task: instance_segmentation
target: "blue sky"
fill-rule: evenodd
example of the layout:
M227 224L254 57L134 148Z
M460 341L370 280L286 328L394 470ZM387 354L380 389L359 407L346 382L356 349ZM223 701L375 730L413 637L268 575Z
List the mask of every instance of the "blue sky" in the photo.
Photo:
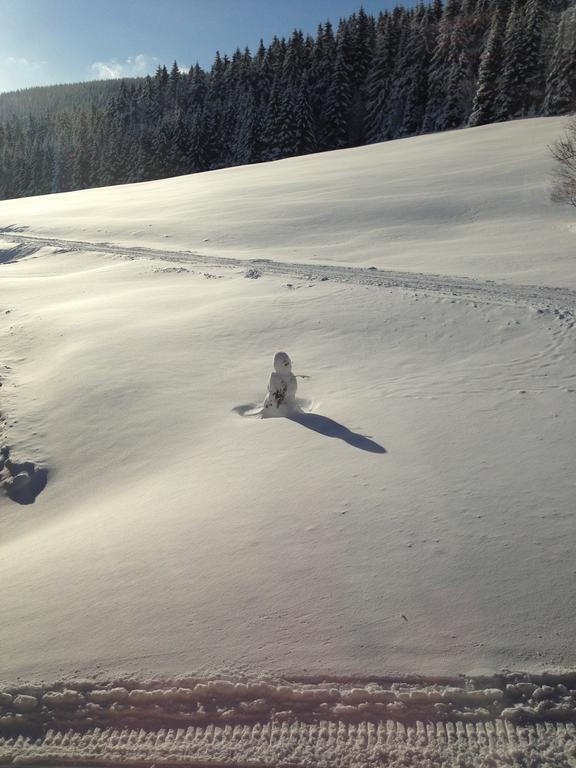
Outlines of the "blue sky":
M223 54L247 45L254 50L261 36L267 43L274 35L286 36L296 27L313 34L318 23L328 18L334 22L358 9L360 0L0 0L0 92L38 85L122 76L143 75L154 71L159 62L169 65L176 59L181 67L188 67L198 60L202 66L209 67L218 48ZM414 6L417 0L365 0L363 8L372 13L397 5Z

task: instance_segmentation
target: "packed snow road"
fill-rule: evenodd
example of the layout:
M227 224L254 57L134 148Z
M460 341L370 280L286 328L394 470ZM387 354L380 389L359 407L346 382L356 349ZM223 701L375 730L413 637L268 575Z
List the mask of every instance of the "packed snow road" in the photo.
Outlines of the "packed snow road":
M0 252L0 262L29 255L39 248L54 248L61 252L77 251L109 254L131 259L137 258L163 261L178 265L202 268L248 269L247 277L256 278L264 274L314 281L330 281L368 286L408 289L412 291L436 293L483 302L529 306L551 313L558 319L573 327L576 310L576 290L535 285L522 285L461 277L397 271L370 267L366 268L290 263L267 259L255 259L249 260L225 257L208 256L189 251L178 251L138 247L129 247L107 243L80 241L40 237L21 234L14 230L0 230L0 242L4 241L4 250Z

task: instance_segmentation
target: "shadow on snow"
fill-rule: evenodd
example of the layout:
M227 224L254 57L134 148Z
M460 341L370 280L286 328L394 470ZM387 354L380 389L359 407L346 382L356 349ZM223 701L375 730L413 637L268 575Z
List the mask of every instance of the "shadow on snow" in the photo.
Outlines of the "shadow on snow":
M340 439L355 448L369 452L383 454L387 453L385 448L368 437L361 434L353 432L343 425L327 417L314 413L307 413L301 412L291 414L288 418L310 430L328 437Z
M369 437L353 432L343 425L325 416L319 414L297 410L284 417L312 431L327 437L339 439L351 446L363 451L380 454L386 454L387 450ZM255 404L247 404L234 407L233 411L243 417L257 417L262 415L262 408Z

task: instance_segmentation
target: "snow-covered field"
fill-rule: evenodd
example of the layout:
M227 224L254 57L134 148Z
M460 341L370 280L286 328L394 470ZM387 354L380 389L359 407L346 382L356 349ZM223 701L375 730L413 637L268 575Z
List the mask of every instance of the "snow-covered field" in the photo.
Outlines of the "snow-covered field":
M157 182L0 203L0 413L0 443L10 447L10 458L49 470L47 485L30 505L0 495L0 686L63 679L194 675L248 679L402 675L492 674L504 669L562 673L576 666L575 530L576 390L574 315L576 308L576 216L549 203L549 145L563 128L561 119L537 119ZM263 400L276 351L291 354L305 416L299 420L254 418L246 414Z
M33 235L179 250L218 256L270 259L309 264L345 264L478 277L488 279L576 287L576 264L573 258L576 225L573 213L550 203L551 160L548 145L562 134L568 118L542 118L413 138L377 145L146 183L0 202L0 226L28 227Z

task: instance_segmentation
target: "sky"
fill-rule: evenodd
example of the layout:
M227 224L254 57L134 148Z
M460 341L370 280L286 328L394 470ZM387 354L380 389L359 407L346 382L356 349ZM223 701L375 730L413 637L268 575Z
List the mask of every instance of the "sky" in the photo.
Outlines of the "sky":
M154 71L159 64L169 65L176 59L181 68L186 68L198 61L203 67L210 67L216 50L231 54L237 47L255 49L261 36L266 43L275 35L287 37L295 27L314 34L318 23L328 19L334 22L358 9L362 0L0 0L0 92L40 85L127 76L141 76ZM397 5L414 6L417 0L364 0L363 5L366 11L374 14Z

